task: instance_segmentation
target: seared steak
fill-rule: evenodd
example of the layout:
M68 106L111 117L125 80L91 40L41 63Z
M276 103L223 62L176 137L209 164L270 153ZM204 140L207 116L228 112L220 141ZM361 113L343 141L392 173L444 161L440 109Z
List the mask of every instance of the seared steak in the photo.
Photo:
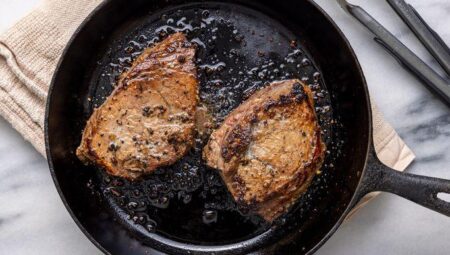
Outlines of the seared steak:
M155 168L172 164L184 155L189 149L193 143L194 135L194 117L198 99L198 84L194 62L195 49L182 33L175 33L153 47L146 49L134 62L131 68L126 72L122 74L114 91L99 108L95 110L86 125L80 145L76 152L78 157L85 162L90 162L102 167L112 175L133 179L145 174L151 173Z
M324 156L325 146L321 138L320 129L315 113L311 90L298 80L286 80L280 82L276 82L258 91L233 111L225 120L221 127L213 132L208 143L204 149L203 156L209 166L218 169L229 190L241 208L250 213L258 214L270 222L288 210L291 205L306 191L315 173L320 170Z

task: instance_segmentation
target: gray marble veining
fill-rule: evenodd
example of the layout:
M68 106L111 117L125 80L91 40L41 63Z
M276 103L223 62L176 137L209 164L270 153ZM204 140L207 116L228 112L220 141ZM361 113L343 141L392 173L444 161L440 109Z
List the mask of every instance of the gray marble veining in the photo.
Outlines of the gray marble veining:
M101 254L84 236L71 219L64 207L55 189L48 170L46 161L2 119L0 119L0 254ZM367 78L371 93L382 112L418 157L408 170L415 173L450 179L450 109L437 100L421 83L399 66L395 60L372 40L370 34L357 22L340 9L334 0L316 0L318 4L328 12L341 28L353 46ZM450 228L450 219L395 196L383 193L339 229L339 230L317 253L321 255L376 254L450 254L449 234ZM420 56L436 68L436 63L392 10L385 1L349 0L362 6ZM423 16L432 27L450 44L450 0L408 0ZM0 0L0 33L41 0Z

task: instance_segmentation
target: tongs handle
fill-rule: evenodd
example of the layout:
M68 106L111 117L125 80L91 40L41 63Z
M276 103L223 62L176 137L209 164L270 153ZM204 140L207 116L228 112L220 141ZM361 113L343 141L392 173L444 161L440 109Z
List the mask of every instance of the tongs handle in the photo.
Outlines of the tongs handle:
M408 70L422 80L430 89L436 93L450 106L450 88L449 81L442 77L431 68L392 34L363 9L358 6L347 4L347 10L376 36L375 40L381 44L405 66L406 66Z
M420 15L412 6L408 4L403 0L386 0L396 12L414 33L427 49L435 58L449 76L450 76L450 50L448 47L434 30L430 28Z

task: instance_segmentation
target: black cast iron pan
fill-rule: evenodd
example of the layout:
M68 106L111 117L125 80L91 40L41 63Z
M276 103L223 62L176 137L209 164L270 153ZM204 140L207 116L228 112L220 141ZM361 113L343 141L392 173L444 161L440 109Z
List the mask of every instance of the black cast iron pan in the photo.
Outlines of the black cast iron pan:
M450 216L450 205L436 197L439 192L450 192L450 181L399 173L387 168L376 159L371 139L372 135L370 103L366 84L357 60L346 39L326 14L311 1L208 1L192 2L179 0L167 1L109 1L102 3L78 29L66 49L56 70L49 93L46 116L46 140L48 161L58 192L74 220L90 240L107 254L156 254L160 252L176 254L298 254L313 253L331 236L355 204L368 192L385 191L397 194L436 211ZM160 170L143 180L132 182L107 176L99 168L83 166L73 153L80 142L82 130L93 109L104 101L112 90L117 77L145 47L150 46L174 31L183 31L198 46L197 61L199 72L201 102L205 103L219 122L251 93L271 81L289 78L300 78L315 91L316 108L328 150L322 173L317 175L308 191L287 214L270 225L257 217L240 214L214 170L205 167L200 156L205 140L197 139L195 148L181 160L172 166Z

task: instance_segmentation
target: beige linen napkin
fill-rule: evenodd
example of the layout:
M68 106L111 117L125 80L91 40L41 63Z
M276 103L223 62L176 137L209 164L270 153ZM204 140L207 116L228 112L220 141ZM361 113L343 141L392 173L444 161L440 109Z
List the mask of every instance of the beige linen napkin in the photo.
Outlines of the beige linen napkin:
M45 157L45 150L43 129L46 95L55 67L66 44L78 26L91 11L99 4L102 0L45 0L41 5L0 36L0 114L27 140ZM374 142L378 157L387 165L397 170L403 170L414 160L414 155L393 129L383 118L377 108L373 106L374 123ZM376 194L371 194L362 200L362 205L372 198Z

